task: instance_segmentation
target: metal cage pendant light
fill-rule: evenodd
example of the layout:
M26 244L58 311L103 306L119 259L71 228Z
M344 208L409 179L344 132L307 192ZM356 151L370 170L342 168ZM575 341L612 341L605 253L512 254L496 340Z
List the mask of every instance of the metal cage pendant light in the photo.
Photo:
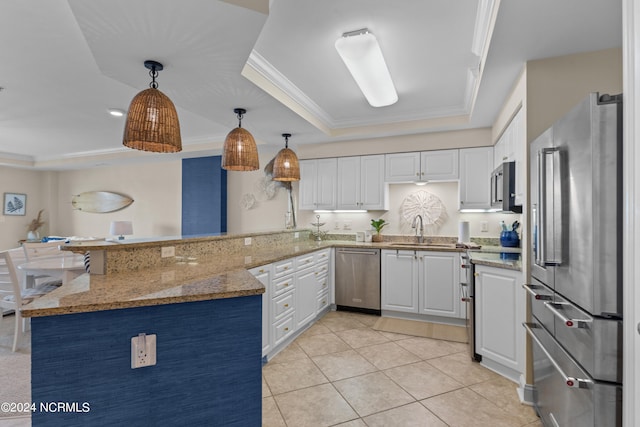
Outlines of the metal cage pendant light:
M294 151L288 148L288 139L292 134L285 133L281 135L285 138L285 148L280 150L274 159L273 168L273 174L272 179L275 181L281 181L288 182L300 180L300 168L298 159Z
M238 127L232 130L226 137L224 142L221 167L226 170L239 171L253 171L259 169L259 163L257 147L254 139L250 132L241 127L242 116L246 113L246 109L236 108L234 111L238 117L239 123Z
M134 149L152 152L170 153L175 152L180 152L182 148L179 121L175 107L171 100L157 88L156 76L164 68L161 63L147 59L144 64L152 78L149 89L144 90L137 94L131 101L127 115L123 138L123 145Z

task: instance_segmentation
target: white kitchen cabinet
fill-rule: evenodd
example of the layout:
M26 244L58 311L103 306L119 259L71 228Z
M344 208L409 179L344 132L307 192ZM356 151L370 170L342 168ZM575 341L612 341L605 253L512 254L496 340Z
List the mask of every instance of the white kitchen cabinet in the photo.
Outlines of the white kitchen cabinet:
M296 306L295 325L296 330L301 328L309 322L315 317L317 310L317 272L315 268L315 259L316 257L314 253L309 253L295 258L295 271L294 278L296 297L295 308Z
M465 313L461 313L459 277L460 271L460 263L459 252L446 252L403 250L382 250L381 255L381 310L397 311L435 316L457 318L463 318Z
M337 158L327 158L323 159L301 160L300 165L301 178L299 184L299 209L304 210L315 210L317 209L330 210L336 209L337 203Z
M421 152L421 181L453 181L459 179L459 150L455 149L449 150L440 150Z
M504 162L515 162L515 169L516 173L515 180L515 205L523 205L525 194L525 178L524 157L524 152L526 148L526 131L524 122L522 109L521 108L509 123L496 143L494 147L494 169Z
M456 318L465 317L461 314L460 293L460 254L455 252L418 251L419 271L419 313L423 314Z
M385 181L393 183L429 181L450 181L459 179L459 159L458 161L459 150L453 149L451 150L440 150L420 152L396 153L385 155Z
M249 270L251 274L265 286L265 291L262 295L262 356L265 357L271 349L273 342L271 335L271 298L272 292L270 291L271 287L272 266L270 264Z
M490 176L493 169L493 147L476 147L478 148L459 149L459 169L460 173L459 190L459 198L460 202L459 209L479 209L486 210L491 208L490 197Z
M384 155L373 155L369 156L342 157L337 159L337 209L350 210L388 210L388 186L384 181L384 174L385 160Z
M381 250L381 309L386 310L413 313L417 313L419 300L418 289L418 265L416 261L417 256L415 251L411 250Z
M525 314L524 310L526 298L522 285L522 272L486 266L478 265L475 268L475 292L476 346L478 354L482 355L483 363L488 364L493 363L492 368L500 370L500 366L506 368L502 373L513 378L524 372L525 333L522 324L525 320Z

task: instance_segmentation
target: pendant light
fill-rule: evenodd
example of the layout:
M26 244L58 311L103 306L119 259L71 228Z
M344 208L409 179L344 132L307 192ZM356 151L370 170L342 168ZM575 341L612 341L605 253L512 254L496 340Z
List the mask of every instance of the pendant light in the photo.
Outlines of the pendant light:
M137 94L132 100L128 110L123 139L123 145L138 150L167 153L178 152L182 150L179 121L174 104L167 96L157 89L158 85L156 79L158 72L163 69L163 65L157 61L146 60L143 65L150 70L149 74L152 78L149 89L144 90Z
M222 168L226 170L239 171L252 171L259 169L259 162L257 148L255 141L251 133L241 127L242 118L247 110L240 108L234 109L240 124L228 134L224 142L222 160Z
M273 168L273 175L272 179L275 181L283 181L288 182L300 180L300 171L299 162L295 152L288 148L288 139L292 135L284 132L282 135L285 139L285 148L280 150L274 159Z

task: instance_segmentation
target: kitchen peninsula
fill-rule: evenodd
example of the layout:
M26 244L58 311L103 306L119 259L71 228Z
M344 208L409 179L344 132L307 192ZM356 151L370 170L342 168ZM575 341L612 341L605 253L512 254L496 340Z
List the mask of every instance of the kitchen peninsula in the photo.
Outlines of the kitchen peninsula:
M33 425L125 424L137 419L141 425L178 424L240 426L261 424L261 377L264 313L264 285L247 270L270 264L286 266L285 260L310 258L310 254L326 253L333 246L372 246L412 250L412 245L393 246L393 241L374 244L349 241L312 241L308 232L303 230L247 235L204 237L147 241L73 243L63 249L91 254L91 274L85 274L24 308L23 315L32 320L32 402L77 402L80 409L85 401L91 410L82 412L33 413ZM141 333L157 335L157 365L131 369L131 339ZM439 244L432 248L422 245L416 247L422 250L461 252L454 244ZM327 304L315 311L324 313L329 308Z

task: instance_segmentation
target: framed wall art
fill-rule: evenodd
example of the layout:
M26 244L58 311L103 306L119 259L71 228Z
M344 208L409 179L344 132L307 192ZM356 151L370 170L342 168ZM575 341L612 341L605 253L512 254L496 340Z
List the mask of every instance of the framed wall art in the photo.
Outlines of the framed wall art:
M12 193L4 193L4 202L3 215L13 215L22 216L26 215L26 194Z

